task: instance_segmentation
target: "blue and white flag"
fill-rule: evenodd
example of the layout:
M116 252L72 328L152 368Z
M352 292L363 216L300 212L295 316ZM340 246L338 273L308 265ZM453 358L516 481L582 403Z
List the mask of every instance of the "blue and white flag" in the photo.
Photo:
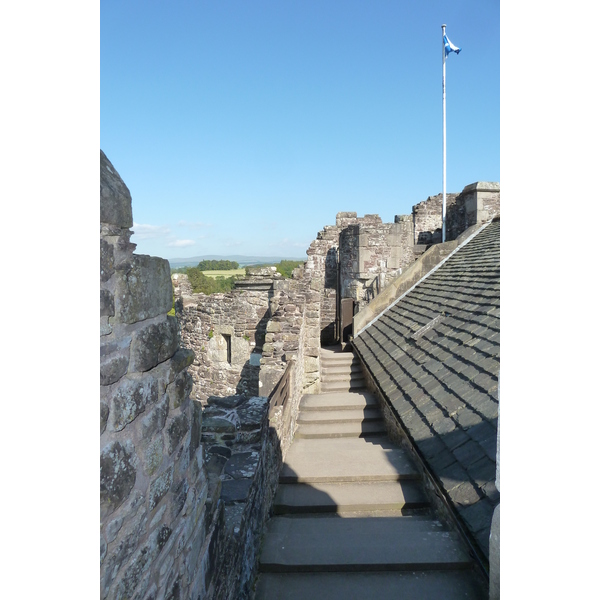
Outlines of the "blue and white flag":
M445 54L446 58L450 52L456 52L458 55L461 50L462 49L456 46L448 39L447 35L444 35L443 38L444 42Z

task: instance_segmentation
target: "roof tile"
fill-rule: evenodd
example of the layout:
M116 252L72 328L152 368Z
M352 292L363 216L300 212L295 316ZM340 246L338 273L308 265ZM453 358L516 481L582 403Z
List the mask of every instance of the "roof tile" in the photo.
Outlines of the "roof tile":
M496 219L456 251L434 271L366 328L354 342L358 352L371 371L375 382L390 402L422 455L486 555L491 517L499 496L494 484L498 411L498 385L500 341L500 221ZM416 337L411 337L426 325L432 325ZM442 314L442 319L430 323Z

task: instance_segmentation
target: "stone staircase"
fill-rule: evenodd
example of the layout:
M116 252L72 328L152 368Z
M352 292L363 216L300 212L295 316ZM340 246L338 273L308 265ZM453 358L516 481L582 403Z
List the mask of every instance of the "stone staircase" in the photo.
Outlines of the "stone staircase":
M301 402L297 431L282 468L272 516L267 525L262 547L254 600L351 600L356 599L403 600L471 600L487 598L485 582L475 570L470 556L458 535L447 528L433 514L423 489L420 476L408 453L389 441L376 399L365 390L352 353L327 350L322 355L322 389L330 392L304 396Z
M359 359L355 356L353 352L343 352L339 346L321 348L320 352L321 370L321 393L325 394L333 392L345 392L364 389L365 383L361 365Z

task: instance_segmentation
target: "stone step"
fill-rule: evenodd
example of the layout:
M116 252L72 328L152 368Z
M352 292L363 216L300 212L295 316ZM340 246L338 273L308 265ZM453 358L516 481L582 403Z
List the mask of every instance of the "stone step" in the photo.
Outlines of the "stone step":
M349 365L360 365L360 359L352 352L340 352L339 354L327 353L322 352L320 355L322 365L324 363L332 367L336 366Z
M360 361L356 355L352 352L335 353L325 352L321 351L320 356L321 360L326 362L332 365L337 364L346 364L350 363L355 364L360 364Z
M360 379L347 381L343 381L321 382L321 393L338 392L349 391L354 389L359 390L365 387L364 379Z
M300 411L311 410L349 410L364 409L368 407L379 408L379 404L375 396L367 392L349 392L334 392L326 394L307 394L302 397L300 404Z
M330 422L303 424L299 424L295 434L295 438L327 438L350 437L364 437L385 435L386 431L383 419L375 421L340 423L334 422Z
M358 373L362 374L362 368L360 364L355 364L353 363L349 365L321 366L321 376L324 377L339 375L343 374Z
M338 364L337 365L354 363L355 364L360 364L360 360L357 358L353 352L333 352L325 351L321 350L320 357L322 364L325 363L332 366Z
M357 390L362 391L365 387L365 383L363 378L358 379L352 379L328 381L321 381L321 393L327 393L337 391L346 391Z
M366 600L370 599L387 600L487 600L488 595L483 582L476 581L470 571L462 570L399 572L357 572L313 573L260 573L258 580L254 600L304 600L308 599L347 600Z
M439 521L418 519L413 517L319 518L295 518L279 516L271 519L267 525L260 562L261 572L388 571L403 571L471 568L471 562L460 541L457 534L446 530Z
M328 410L304 408L299 414L297 420L297 424L328 423L367 422L382 419L382 414L378 407L368 407L363 409L347 409L333 408Z
M346 382L356 380L364 380L364 376L362 372L358 372L354 373L338 373L321 377L321 383L339 382Z
M419 472L407 452L389 442L387 438L369 437L352 438L296 439L289 449L279 477L279 483L302 483L352 481L399 481L407 479L420 479Z
M399 511L403 509L412 509L423 508L429 505L428 501L419 482L411 481L401 482L375 482L363 483L359 482L296 484L280 484L274 502L274 514L319 513L355 513L361 511Z

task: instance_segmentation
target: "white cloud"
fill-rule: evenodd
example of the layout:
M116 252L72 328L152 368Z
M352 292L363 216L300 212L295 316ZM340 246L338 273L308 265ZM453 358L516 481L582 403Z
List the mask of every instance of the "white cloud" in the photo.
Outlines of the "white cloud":
M146 224L133 223L133 231L136 239L141 240L154 239L162 237L170 234L170 230L168 226L158 226Z
M175 240L166 244L169 247L186 247L195 245L197 243L193 240L186 239L182 240Z

